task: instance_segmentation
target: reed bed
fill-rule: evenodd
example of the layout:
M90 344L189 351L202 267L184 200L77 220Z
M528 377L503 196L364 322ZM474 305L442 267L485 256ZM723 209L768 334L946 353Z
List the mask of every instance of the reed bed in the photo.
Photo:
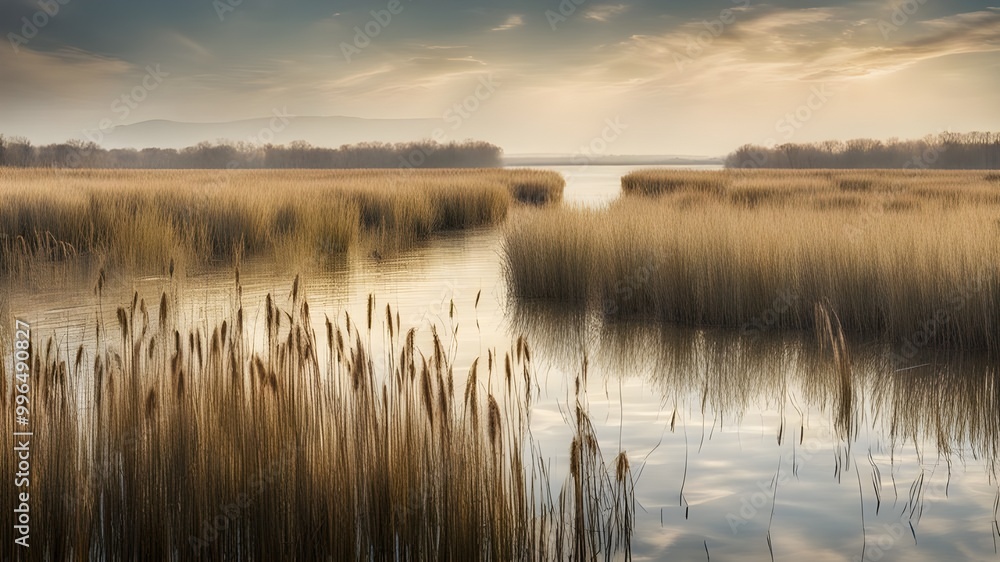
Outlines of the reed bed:
M889 340L904 358L927 346L1000 350L1000 212L1000 186L985 172L837 171L763 171L681 172L656 170L633 173L623 179L625 196L604 210L557 209L527 213L507 228L503 252L508 285L515 298L546 300L601 313L607 318L641 318L688 326L718 326L755 334L763 331L812 330L817 326L816 303L823 303L825 311L837 317L847 337Z
M153 170L73 170L0 168L0 273L23 271L37 261L62 261L84 256L99 256L105 263L143 269L165 269L170 260L201 262L218 260L235 254L293 256L303 259L340 255L354 248L369 248L379 253L407 247L437 232L499 224L514 203L542 205L561 200L564 181L558 173L515 169L284 171L254 170L199 171Z
M237 280L238 310L220 325L182 325L167 292L151 306L137 296L117 310L115 326L96 325L95 341L82 345L50 339L32 341L32 416L31 549L13 548L13 525L3 525L4 558L14 560L532 560L597 559L628 549L634 517L633 480L624 451L607 467L591 429L583 395L577 394L575 443L585 440L586 463L574 464L561 495L549 491L547 464L528 432L532 398L537 391L528 342L518 337L507 351L491 349L486 362L474 361L468 370L458 370L436 328L426 335L404 327L389 305L385 307L381 352L366 342L379 337L379 304L372 296L361 327L345 316L326 317L320 335L313 332L312 311L295 281L286 308L269 294L264 305L265 333L257 345L248 333ZM0 391L2 445L12 450L11 395ZM0 471L13 474L13 455L0 455ZM0 499L14 506L14 488L5 486Z

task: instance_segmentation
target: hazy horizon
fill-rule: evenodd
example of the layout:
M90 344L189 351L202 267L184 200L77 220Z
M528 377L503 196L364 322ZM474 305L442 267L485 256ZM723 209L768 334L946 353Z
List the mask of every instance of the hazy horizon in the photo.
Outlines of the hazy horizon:
M111 127L155 120L201 123L267 118L277 112L291 116L341 116L371 119L430 119L421 137L447 141L473 138L495 143L509 154L573 154L588 146L597 154L638 155L667 154L719 156L745 143L763 144L857 138L918 138L941 131L1000 130L1000 9L983 2L807 2L804 8L790 2L719 1L712 4L580 1L421 4L405 0L325 3L311 0L187 0L168 5L114 0L97 5L71 0L13 0L0 6L6 43L0 50L5 79L0 85L0 134L26 136L36 142L55 142L75 138L109 138ZM275 144L298 140L284 129L272 131Z

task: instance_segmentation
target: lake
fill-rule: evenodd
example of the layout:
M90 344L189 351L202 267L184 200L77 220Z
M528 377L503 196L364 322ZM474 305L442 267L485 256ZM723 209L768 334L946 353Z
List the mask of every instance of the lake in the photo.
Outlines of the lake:
M632 555L639 560L898 560L997 559L997 500L996 460L1000 425L1000 387L995 363L967 356L922 355L903 365L889 361L892 344L852 345L852 372L845 386L811 336L770 334L765 327L749 334L661 327L632 322L608 323L599 318L508 299L501 263L502 230L485 229L436 237L408 252L385 258L356 254L320 269L256 260L240 265L248 328L263 341L263 300L269 292L285 305L296 274L300 274L317 333L323 333L323 314L364 317L370 293L379 312L389 303L405 326L446 327L455 334L456 364L463 369L492 349L506 349L522 333L531 342L541 390L531 415L533 436L550 462L553 490L559 489L568 469L569 413L576 378L587 362L586 384L591 414L606 460L626 449L637 477L637 515ZM36 335L75 345L88 340L99 313L113 327L116 307L131 301L134 291L154 307L163 291L174 295L180 314L194 325L209 326L236 307L235 276L232 266L192 270L177 278L110 276L100 298L94 290L96 272L37 271L8 289L3 305L12 314L31 322ZM568 178L563 205L602 206L619 197L619 178L635 167L550 167Z

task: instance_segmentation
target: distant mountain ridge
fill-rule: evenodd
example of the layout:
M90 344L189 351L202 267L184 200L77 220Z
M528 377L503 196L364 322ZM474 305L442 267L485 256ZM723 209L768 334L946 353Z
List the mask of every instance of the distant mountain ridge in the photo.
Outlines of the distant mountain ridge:
M336 148L342 145L366 142L409 142L430 139L435 129L441 126L441 119L373 119L339 116L320 117L316 116L294 116L277 110L269 117L212 123L153 120L118 126L105 132L100 144L106 148L142 148L146 147L181 148L204 142L230 141L257 144L286 144L296 141L304 141L317 146Z

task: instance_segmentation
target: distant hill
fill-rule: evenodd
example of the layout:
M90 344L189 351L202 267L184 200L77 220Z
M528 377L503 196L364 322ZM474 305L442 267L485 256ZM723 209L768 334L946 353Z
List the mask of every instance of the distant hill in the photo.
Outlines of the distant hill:
M408 142L430 139L434 130L442 125L440 119L369 119L337 116L327 117L303 116L273 117L213 123L182 122L166 120L154 120L118 126L106 134L100 144L106 148L133 148L144 147L179 148L195 145L203 141L214 142L222 140L251 142L255 144L287 144L293 141L306 141L316 146L332 147L363 142Z
M648 155L605 155L593 156L558 154L547 154L543 155L512 155L504 157L504 164L508 166L560 166L583 165L633 166L676 165L684 166L709 165L723 165L723 159L718 157L696 156L676 156L668 155L664 156Z

